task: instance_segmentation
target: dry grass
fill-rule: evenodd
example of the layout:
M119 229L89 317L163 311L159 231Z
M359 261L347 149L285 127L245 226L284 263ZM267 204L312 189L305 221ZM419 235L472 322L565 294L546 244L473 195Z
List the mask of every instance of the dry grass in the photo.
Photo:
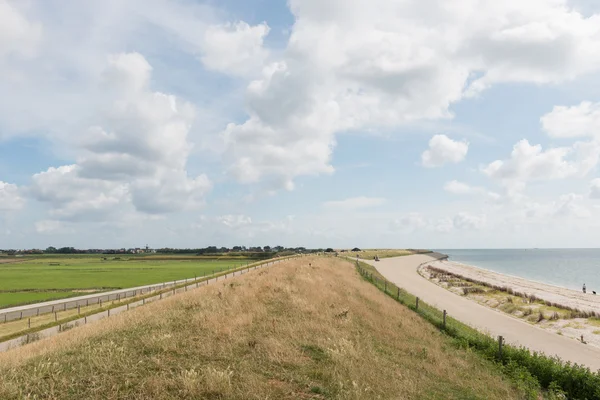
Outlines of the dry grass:
M338 258L302 258L163 300L101 322L74 329L51 339L43 340L0 355L0 399L36 398L41 399L311 399L510 399L520 397L500 375L495 366L470 352L456 349L450 340L414 313L383 294L370 284L361 280L351 264Z
M414 254L414 252L410 250L394 249L371 249L367 250L363 250L359 252L346 252L342 254L354 258L358 255L359 259L367 259L372 260L377 255L380 259L385 258L403 256Z

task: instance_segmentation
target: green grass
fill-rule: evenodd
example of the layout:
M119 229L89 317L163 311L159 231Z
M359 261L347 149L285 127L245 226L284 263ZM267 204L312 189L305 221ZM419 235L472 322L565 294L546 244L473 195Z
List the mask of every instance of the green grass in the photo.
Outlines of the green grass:
M126 257L122 256L120 260L116 260L111 256L105 261L102 256L47 256L30 259L17 263L0 264L0 308L41 301L57 299L86 294L79 291L97 291L126 288L194 277L245 264L248 259L198 259L193 257L169 256Z

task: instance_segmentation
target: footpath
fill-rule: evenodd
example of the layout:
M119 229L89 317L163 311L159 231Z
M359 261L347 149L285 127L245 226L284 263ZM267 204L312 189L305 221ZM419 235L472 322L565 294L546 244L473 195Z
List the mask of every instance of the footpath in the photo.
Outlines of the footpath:
M385 278L431 305L441 310L447 310L448 315L493 337L503 336L508 344L526 347L533 351L544 353L549 356L557 356L563 360L589 367L593 371L600 371L600 349L585 344L578 341L561 336L525 322L462 297L436 285L418 274L417 269L419 265L436 259L426 255L413 255L391 258L384 258L377 262L372 260L361 260L374 266Z

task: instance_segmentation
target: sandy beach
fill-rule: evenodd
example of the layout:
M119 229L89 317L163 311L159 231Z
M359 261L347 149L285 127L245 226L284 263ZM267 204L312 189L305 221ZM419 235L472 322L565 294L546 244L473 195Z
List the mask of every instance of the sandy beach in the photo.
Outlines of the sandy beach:
M467 279L482 282L488 285L510 288L516 293L521 293L529 296L533 295L539 299L559 305L563 308L600 313L600 295L594 295L590 290L586 293L539 282L533 281L518 277L504 274L460 263L446 260L431 261L421 267L420 275L427 277L424 267L430 266ZM582 334L586 343L600 348L600 319L572 318L553 321L546 320L536 324L555 333L575 339L580 339ZM496 306L485 299L474 296L475 301L493 308Z
M443 260L431 262L429 265L466 278L481 281L491 285L502 286L513 289L513 291L534 295L540 299L559 304L565 307L587 311L591 311L600 312L600 295L593 295L590 290L585 294L581 291L577 291L547 284L533 281L518 277L503 274L480 268L456 262Z

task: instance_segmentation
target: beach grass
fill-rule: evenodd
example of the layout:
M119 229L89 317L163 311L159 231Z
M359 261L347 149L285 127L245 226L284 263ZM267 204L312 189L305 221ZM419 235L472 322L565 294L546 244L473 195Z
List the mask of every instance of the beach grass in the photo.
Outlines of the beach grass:
M271 267L163 300L98 323L90 324L0 355L0 399L32 398L93 399L351 399L404 398L419 399L520 399L527 393L507 379L498 365L454 344L453 340L406 307L402 307L360 277L351 263L339 258L308 257L288 261Z

